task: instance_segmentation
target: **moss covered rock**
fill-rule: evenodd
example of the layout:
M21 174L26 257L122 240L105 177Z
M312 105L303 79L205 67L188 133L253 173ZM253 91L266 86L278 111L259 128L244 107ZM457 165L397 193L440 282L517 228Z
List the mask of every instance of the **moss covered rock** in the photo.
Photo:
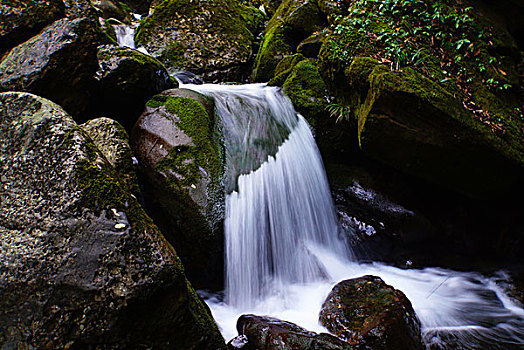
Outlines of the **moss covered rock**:
M178 86L170 78L165 67L157 60L136 50L124 47L100 46L97 53L99 69L96 73L97 85L97 103L101 114L111 116L122 124L127 130L131 130L144 108L147 101L154 95L164 90Z
M90 99L90 90L94 81L93 77L97 67L96 52L101 36L98 24L86 18L72 20L65 18L55 22L44 29L41 33L11 50L0 62L0 91L25 91L39 94L61 105L76 118L86 113Z
M257 350L257 349L276 350L349 350L355 349L351 345L330 334L323 333L319 334L307 330L293 323L270 317L264 316L259 316L247 314L240 316L237 322L237 329L240 335L232 340L228 345L232 349Z
M144 47L155 57L162 61L170 71L187 70L199 74L211 81L225 80L238 81L244 80L248 73L248 62L251 56L253 35L248 29L243 16L243 8L238 2L231 0L192 1L188 0L170 0L161 2L156 5L152 14L143 20L137 30L136 42Z
M421 338L421 329L420 322L415 314L410 302L402 292L384 283L379 277L371 276L365 276L358 278L342 281L333 288L323 304L319 318L320 323L335 335L360 349L403 349L407 350L414 349L424 349Z
M91 4L99 11L99 15L104 19L114 18L124 23L129 24L131 23L133 19L131 14L129 11L130 9L122 3L117 1L107 0L91 0Z
M155 96L147 103L146 109L135 126L131 135L132 145L139 160L140 167L146 184L145 199L152 216L179 254L186 267L189 279L199 287L218 288L222 285L223 257L223 190L220 183L221 169L221 151L214 139L214 130L213 115L208 113L210 101L203 96L190 90L174 89Z
M495 196L509 191L516 186L524 165L523 119L516 92L518 84L517 71L518 52L508 33L502 28L494 26L472 8L453 2L442 0L430 3L405 1L381 5L376 1L354 1L349 8L349 14L332 27L331 33L322 46L319 63L320 71L331 92L336 96L340 110L345 109L344 117L349 120L364 152L403 171L473 196Z
M89 121L81 125L82 129L86 132L96 146L115 169L123 183L125 183L133 195L139 196L139 190L137 177L135 171L135 167L133 163L133 154L129 142L129 138L127 133L123 126L116 121L108 118L98 118Z
M313 32L322 28L325 24L325 17L320 11L316 2L311 0L284 0L268 24L263 34L263 40L261 44L255 60L254 73L254 77L256 81L268 81L273 77L276 66L284 57L295 53L296 48L299 43Z
M45 99L26 93L1 93L0 98L0 135L3 141L0 150L1 181L0 226L1 275L0 306L3 311L0 320L0 343L10 348L132 348L139 344L153 348L206 349L224 349L223 340L205 305L198 297L185 277L181 263L172 247L164 238L120 179L114 169L82 130L59 106Z
M0 5L0 17L2 20L0 23L0 57L8 50L20 44L37 33L46 26L56 20L65 16L65 10L63 2L59 0L48 1L38 0L12 0L8 1L3 1Z
M318 119L322 117L326 114L327 100L327 89L317 69L315 60L314 59L304 60L295 65L290 74L283 85L284 91L291 100L296 110L306 117L310 125L315 127Z

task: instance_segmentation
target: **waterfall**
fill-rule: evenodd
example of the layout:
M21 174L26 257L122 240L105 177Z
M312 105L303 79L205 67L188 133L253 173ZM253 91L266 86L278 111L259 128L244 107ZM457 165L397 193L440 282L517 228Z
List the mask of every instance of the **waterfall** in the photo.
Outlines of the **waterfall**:
M226 197L225 234L226 262L226 294L228 303L240 307L251 307L270 294L285 292L283 285L290 283L307 283L326 277L325 266L314 256L314 251L322 247L344 256L350 255L350 251L344 240L338 238L336 216L321 158L309 126L303 117L297 114L288 98L277 88L258 84L238 86L204 85L191 86L196 90L214 98L224 137L226 160L226 170L225 183L230 192Z
M359 277L368 274L379 276L387 283L404 292L411 302L421 321L423 339L429 349L524 349L524 309L509 297L499 285L508 279L502 271L491 277L472 272L461 272L435 268L405 270L379 263L365 264L353 261L351 252L344 239L339 238L336 217L321 159L310 130L305 120L295 112L289 100L277 89L260 84L244 85L180 85L185 88L195 90L213 98L216 106L217 121L223 140L226 161L225 188L227 188L225 230L226 264L226 285L225 296L202 293L227 340L236 335L236 320L241 314L250 313L272 316L295 323L315 332L327 332L318 322L318 316L322 303L334 285L343 279Z
M127 47L134 49L135 49L135 45L134 38L135 33L136 25L117 24L119 25L112 25L115 30L118 45L120 46Z

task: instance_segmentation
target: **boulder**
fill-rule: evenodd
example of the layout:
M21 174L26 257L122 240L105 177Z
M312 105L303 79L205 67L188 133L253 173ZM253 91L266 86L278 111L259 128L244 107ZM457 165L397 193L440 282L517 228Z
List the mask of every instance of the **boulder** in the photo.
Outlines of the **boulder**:
M240 335L228 343L229 349L258 350L258 349L273 350L347 350L356 349L349 344L332 335L324 333L319 334L307 330L293 323L266 316L246 315L241 315L237 322L237 329Z
M91 0L62 0L65 5L66 16L71 19L82 18L86 17L93 21L97 21L99 13L97 13L97 9L92 4Z
M81 18L73 20L65 18L57 21L45 28L41 33L22 44L12 49L0 62L0 91L24 91L34 93L50 99L62 106L76 118L85 114L89 103L90 95L89 91L92 86L94 74L97 66L96 55L97 46L101 35L97 24L86 18Z
M172 80L161 62L136 50L124 47L102 46L98 50L98 69L96 73L97 87L97 101L99 113L103 115L109 115L121 123L127 130L131 129L144 109L146 103L153 95L170 88L176 87L178 83Z
M42 0L13 0L6 2L3 1L0 5L0 18L2 18L0 25L0 57L7 51L35 35L42 29L49 24L65 16L65 10L63 2L59 0L46 1Z
M264 82L268 81L273 77L276 66L284 57L295 53L297 45L303 40L316 31L322 29L326 22L325 16L321 13L316 2L311 0L284 0L269 22L263 34L263 40L255 59L254 74L255 81Z
M170 0L159 3L154 9L153 13L142 21L137 30L136 39L137 44L143 46L155 57L165 64L170 73L180 70L187 70L200 75L206 80L211 82L227 80L232 81L241 81L246 79L249 72L248 62L251 56L253 35L248 29L242 15L242 7L237 1L227 0L194 1L186 0Z
M90 120L80 126L92 140L95 145L102 153L109 162L115 169L123 183L127 185L133 195L139 196L139 187L133 159L133 154L129 142L129 137L123 126L116 121L108 118L104 117Z
M135 125L131 134L132 146L139 161L139 168L144 180L144 194L148 211L178 252L184 264L190 281L200 288L220 289L223 282L223 210L224 196L220 178L222 172L221 147L214 137L213 110L211 102L204 96L192 91L183 89L174 89L155 96L147 103L146 109Z
M2 169L0 192L0 264L2 272L0 276L0 341L6 348L134 348L139 344L151 348L204 349L224 349L225 345L207 307L199 298L185 277L179 258L119 178L114 169L82 130L62 108L48 100L26 93L0 93L0 136L3 142L0 148L0 165Z
M123 23L130 24L133 19L129 10L131 9L120 2L109 0L91 0L92 6L99 11L99 15L104 19L114 18Z
M121 2L129 6L133 12L142 15L147 15L149 11L149 8L152 2L152 0L124 0Z
M324 302L319 317L319 322L335 335L360 349L371 349L375 350L386 349L402 349L406 350L415 349L424 349L421 338L421 325L407 297L400 291L384 283L378 276L364 276L363 277L342 281L334 287Z
M349 14L335 25L323 44L319 56L319 70L329 90L336 98L336 106L345 111L340 119L349 121L342 124L347 130L347 138L356 137L361 148L368 156L406 173L475 198L499 198L521 187L520 179L524 173L524 152L522 111L519 107L517 65L519 54L514 42L504 28L495 26L472 8L457 4L450 5L442 1L431 7L424 3L407 2L396 8L374 4L369 8L366 1L355 1L351 4ZM411 31L405 28L421 27L427 24L432 28L429 32ZM405 17L400 23L395 19L401 15ZM489 28L489 33L478 28Z

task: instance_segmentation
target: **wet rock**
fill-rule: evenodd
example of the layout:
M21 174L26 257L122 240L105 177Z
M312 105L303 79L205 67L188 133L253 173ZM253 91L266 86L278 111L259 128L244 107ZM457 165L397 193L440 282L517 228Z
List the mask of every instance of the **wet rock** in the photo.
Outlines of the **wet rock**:
M98 118L89 121L81 125L82 129L86 132L93 141L96 147L102 152L105 157L118 173L120 178L128 187L133 195L138 196L139 192L138 182L133 161L133 154L129 142L129 137L123 126L116 121L108 118Z
M297 47L297 52L300 53L309 58L317 58L321 47L323 43L326 38L328 32L325 28L323 31L315 32L311 35L302 41L300 43Z
M121 2L129 6L134 13L137 13L141 15L147 15L149 10L149 8L152 2L152 0L125 0Z
M242 16L242 8L238 2L230 0L213 0L204 2L184 0L169 0L157 4L152 14L143 20L137 30L136 39L137 43L143 46L155 57L165 64L169 71L186 70L200 75L207 81L211 82L228 80L233 81L241 81L246 79L249 74L249 67L248 62L251 56L252 48L253 34L248 30L246 22Z
M279 7L277 11L268 24L263 34L263 40L261 44L255 60L254 75L255 80L262 82L268 81L273 77L277 64L286 56L294 54L298 44L314 32L321 29L326 23L325 17L320 11L316 2L311 0L304 1L294 0L285 0Z
M97 24L86 18L72 20L65 18L57 21L44 29L41 33L22 44L12 49L0 62L0 91L24 91L34 93L50 99L62 106L76 118L85 113L89 103L90 95L89 91L93 82L93 77L97 67L96 56L96 50L101 35Z
M145 188L144 193L148 211L180 255L190 280L200 288L220 289L222 284L223 262L223 189L219 179L222 172L220 144L214 139L214 125L212 117L212 102L198 93L182 89L173 89L153 97L147 104L146 109L133 129L131 136L132 146L138 159Z
M136 50L124 47L103 46L98 48L98 69L96 73L97 87L97 101L101 115L109 115L121 123L127 130L131 129L144 109L146 103L153 95L170 88L176 87L177 83L172 81L162 63L155 59Z
M140 344L152 348L205 349L224 349L225 345L207 307L198 297L185 277L182 266L175 252L119 179L114 169L86 135L63 109L49 101L31 94L10 92L0 94L0 136L3 142L0 148L0 166L2 170L0 213L0 309L0 343L9 348L133 348Z
M91 4L99 11L99 16L105 19L113 18L129 25L133 20L130 13L128 12L129 8L126 9L121 2L118 2L110 0L91 0Z
M229 344L230 349L236 349L255 350L259 349L274 350L280 349L289 350L348 350L355 349L351 345L334 336L324 333L318 334L307 330L293 323L266 316L246 315L241 315L237 322L237 329L240 335L232 340Z
M0 5L0 17L2 20L0 23L0 57L7 51L35 35L42 29L49 24L65 16L64 3L59 0L46 1L42 0L14 0L10 1L3 1Z
M371 276L365 276L340 282L332 290L323 304L319 317L319 322L335 335L360 349L371 349L375 350L382 349L424 349L421 339L421 329L420 322L415 314L410 302L402 292L384 283L379 277Z

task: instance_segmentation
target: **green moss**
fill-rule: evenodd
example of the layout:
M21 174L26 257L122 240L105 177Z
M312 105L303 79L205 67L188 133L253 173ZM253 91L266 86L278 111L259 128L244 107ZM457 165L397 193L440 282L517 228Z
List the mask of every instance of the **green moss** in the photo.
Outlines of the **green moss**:
M316 66L316 61L312 59L304 60L296 64L291 73L283 85L284 91L289 97L298 111L304 115L310 124L314 127L316 123L316 119L325 112L327 102L326 97L327 93L326 86L320 75Z
M220 175L220 162L215 145L213 141L213 128L212 123L205 109L201 104L190 98L156 95L146 105L153 108L165 107L167 112L171 115L176 116L173 120L186 134L192 138L193 145L185 145L172 148L169 152L169 155L161 160L157 165L157 169L161 171L173 171L180 176L175 181L176 186L182 186L187 187L197 184L202 175L201 168L205 170L212 179L218 179Z
M276 66L274 76L268 83L269 86L282 86L294 67L301 61L307 59L301 54L293 54L295 55L290 55L283 58Z
M252 6L241 5L241 10L240 14L244 21L248 30L255 36L256 36L260 33L260 29L266 19L266 15L258 9Z

